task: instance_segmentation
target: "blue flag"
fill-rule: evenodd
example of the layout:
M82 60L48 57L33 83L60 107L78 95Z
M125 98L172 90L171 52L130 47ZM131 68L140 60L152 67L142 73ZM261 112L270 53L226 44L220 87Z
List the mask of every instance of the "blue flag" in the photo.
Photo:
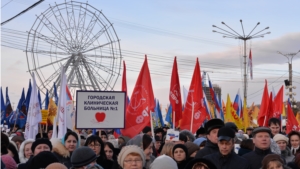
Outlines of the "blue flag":
M5 110L6 108L3 95L2 88L1 86L1 92L0 90L1 94L1 104L0 102L1 106L1 124L5 123L4 122L5 116Z
M19 101L18 105L16 109L16 111L13 111L10 116L8 121L9 121L10 124L16 124L21 128L25 126L26 122L26 118L25 114L21 111L22 109L23 104L25 101L25 95L24 88L23 88L20 100Z
M5 118L4 119L8 125L9 127L9 120L8 122L9 117L13 114L11 112L13 111L12 108L10 100L8 94L8 87L6 87L6 96L5 111Z
M26 98L25 100L25 95L24 88L23 88L20 100L19 101L17 108L19 110L21 110L24 102L25 102Z
M164 125L164 121L162 115L162 113L160 107L159 101L157 101L157 107L156 105L157 110L156 110L158 118L159 118L161 127L165 126Z
M47 90L45 98L45 109L48 110L49 101L49 97L48 90Z
M42 104L41 99L40 90L38 90L38 98L40 106L41 111L42 109Z
M31 84L31 80L29 80L29 86L27 91L25 104L26 106L26 110L28 113L28 111L30 100L32 87Z
M55 84L55 82L53 86L54 90L54 101L57 106L58 104L58 98L57 89Z
M171 126L171 128L173 128L172 117L172 107L170 103L166 117L166 119L165 119Z

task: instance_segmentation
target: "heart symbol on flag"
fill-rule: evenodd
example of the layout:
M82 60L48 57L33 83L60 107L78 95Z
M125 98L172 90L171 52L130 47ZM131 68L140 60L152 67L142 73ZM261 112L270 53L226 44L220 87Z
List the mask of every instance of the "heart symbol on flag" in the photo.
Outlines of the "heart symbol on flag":
M105 120L106 116L107 115L103 112L97 112L95 115L96 120L99 122L103 122Z

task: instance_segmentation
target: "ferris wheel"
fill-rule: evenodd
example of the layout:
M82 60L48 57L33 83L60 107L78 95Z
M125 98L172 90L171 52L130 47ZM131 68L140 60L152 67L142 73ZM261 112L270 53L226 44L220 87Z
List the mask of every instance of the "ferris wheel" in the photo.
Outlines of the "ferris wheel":
M120 42L112 23L106 18L102 12L87 3L71 1L51 6L37 17L28 34L26 49L27 62L29 71L35 73L39 89L44 92L48 89L52 92L54 82L58 87L60 84L60 78L61 68L63 65L67 78L67 82L71 91L74 92L77 90L103 90L108 91L113 90L118 77L120 76L120 71L122 58L120 46Z

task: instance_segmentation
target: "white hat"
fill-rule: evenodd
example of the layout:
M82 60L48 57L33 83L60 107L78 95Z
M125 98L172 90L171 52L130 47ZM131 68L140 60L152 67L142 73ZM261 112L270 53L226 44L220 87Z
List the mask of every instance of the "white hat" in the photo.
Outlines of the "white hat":
M273 138L273 139L275 142L280 141L284 141L288 143L289 142L289 138L281 134L276 134Z

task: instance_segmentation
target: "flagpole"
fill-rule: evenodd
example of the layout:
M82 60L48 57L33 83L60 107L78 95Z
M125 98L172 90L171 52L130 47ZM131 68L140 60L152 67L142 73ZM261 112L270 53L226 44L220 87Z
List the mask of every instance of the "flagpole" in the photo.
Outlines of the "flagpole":
M173 117L173 130L175 130L175 110L172 115Z
M154 134L154 130L153 126L152 115L153 112L150 111L150 118L151 130L153 139L155 140L155 138L153 134Z

